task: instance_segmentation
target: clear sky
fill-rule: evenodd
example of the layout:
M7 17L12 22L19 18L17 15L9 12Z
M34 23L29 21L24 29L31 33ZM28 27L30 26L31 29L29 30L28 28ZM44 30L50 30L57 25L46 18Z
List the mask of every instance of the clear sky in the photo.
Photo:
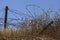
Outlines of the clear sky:
M25 6L28 4L34 4L38 5L42 8L48 9L49 8L57 9L60 8L60 4L59 6L60 2L60 0L0 0L0 9L5 7L7 5L10 7L8 8L15 9L16 9L24 12L25 10Z
M59 9L60 7L60 0L0 0L0 9L3 9L2 11L3 11L5 7L6 5L11 9L18 10L24 13L24 12L28 11L26 9L26 5L30 4L34 4L40 6L40 7L45 9L46 10L49 8L53 9L51 10ZM1 14L0 13L0 15L1 15Z
M28 11L26 9L26 5L30 4L34 4L40 6L40 7L45 9L46 10L49 8L53 9L51 10L59 9L60 7L60 0L0 0L0 9L1 9L5 8L6 4L10 9L18 10L24 13L24 12Z

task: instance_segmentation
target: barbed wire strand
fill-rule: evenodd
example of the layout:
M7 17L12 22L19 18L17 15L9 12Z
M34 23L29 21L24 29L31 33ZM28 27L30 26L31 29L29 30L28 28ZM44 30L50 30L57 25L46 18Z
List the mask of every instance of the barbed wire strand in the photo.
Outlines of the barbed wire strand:
M18 12L17 14L18 10L12 10L14 9L10 10L9 11L14 13L20 16L22 15L20 13L24 14L22 16L24 15L29 17L32 18L31 16L26 14L19 11L19 14ZM17 12L16 13L16 11L17 11Z

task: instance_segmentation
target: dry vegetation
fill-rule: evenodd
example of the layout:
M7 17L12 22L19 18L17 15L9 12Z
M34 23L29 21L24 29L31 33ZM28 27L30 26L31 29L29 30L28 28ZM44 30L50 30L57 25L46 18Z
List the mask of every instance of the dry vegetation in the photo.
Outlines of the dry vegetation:
M47 15L50 13L46 13L46 16L44 18L44 14L40 15L40 17L39 18L31 19L28 23L27 20L24 21L21 27L18 27L17 30L14 30L10 29L9 31L9 29L1 31L0 32L0 40L60 40L60 15L56 14L53 19L49 16L51 15Z

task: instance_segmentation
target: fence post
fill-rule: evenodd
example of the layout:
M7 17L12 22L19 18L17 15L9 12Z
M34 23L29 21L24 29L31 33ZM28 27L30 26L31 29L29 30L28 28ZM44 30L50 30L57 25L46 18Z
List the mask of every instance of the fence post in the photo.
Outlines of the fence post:
M8 10L8 6L5 7L5 12L4 23L4 31L7 27L7 18Z

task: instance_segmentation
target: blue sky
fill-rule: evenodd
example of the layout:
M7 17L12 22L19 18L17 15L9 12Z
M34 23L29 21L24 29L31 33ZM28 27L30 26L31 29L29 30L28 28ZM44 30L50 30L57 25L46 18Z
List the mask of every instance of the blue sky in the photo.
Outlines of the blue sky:
M40 6L42 9L43 7L45 11L46 10L49 8L53 9L51 10L56 10L60 8L60 7L59 3L60 5L60 0L0 0L0 9L3 9L3 11L6 5L11 9L18 10L24 13L24 12L28 11L26 9L26 5L30 4L34 4Z
M48 9L49 8L57 9L60 8L60 4L59 6L60 2L60 0L0 0L0 9L5 7L7 5L10 7L8 8L15 9L16 9L24 12L25 10L25 6L28 4L34 4L38 5L42 8Z

